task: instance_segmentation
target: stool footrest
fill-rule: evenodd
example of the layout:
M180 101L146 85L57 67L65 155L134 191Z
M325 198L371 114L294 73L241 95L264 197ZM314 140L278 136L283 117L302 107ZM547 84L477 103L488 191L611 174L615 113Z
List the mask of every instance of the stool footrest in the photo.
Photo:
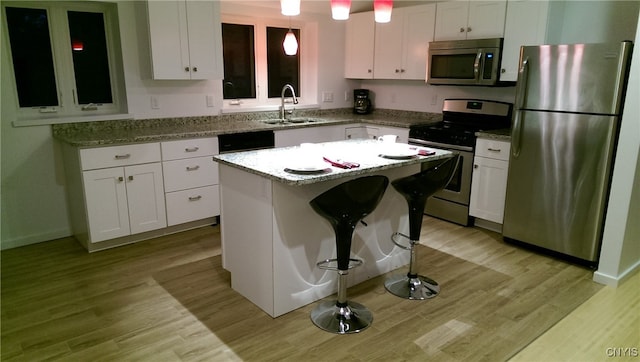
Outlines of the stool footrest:
M332 270L337 271L339 270L337 266L337 259L328 259L321 261L316 264L318 268L326 270ZM348 269L350 269L361 266L363 264L363 260L350 258L349 261Z
M413 246L417 243L417 241L411 240L410 237L404 234L399 232L394 232L391 237L391 241L397 246L405 250L412 250ZM396 238L400 236L409 240L409 246L406 246L399 243L396 239Z

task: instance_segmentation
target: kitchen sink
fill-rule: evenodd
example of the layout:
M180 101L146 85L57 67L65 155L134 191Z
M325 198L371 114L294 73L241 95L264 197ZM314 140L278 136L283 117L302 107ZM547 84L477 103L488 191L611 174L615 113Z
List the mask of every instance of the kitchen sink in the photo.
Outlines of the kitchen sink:
M312 123L323 121L321 119L305 117L291 117L293 118L281 119L269 119L261 121L267 124L284 124L282 125L291 124Z

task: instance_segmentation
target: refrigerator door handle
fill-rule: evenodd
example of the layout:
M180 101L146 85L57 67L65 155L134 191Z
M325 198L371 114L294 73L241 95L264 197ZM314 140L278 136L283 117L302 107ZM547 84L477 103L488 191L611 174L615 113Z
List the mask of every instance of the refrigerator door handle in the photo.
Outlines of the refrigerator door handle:
M527 57L522 62L519 72L517 87L513 127L512 134L512 146L511 148L513 157L516 158L520 155L520 147L522 123L522 113L521 109L524 103L527 83L528 79L528 74L529 58Z

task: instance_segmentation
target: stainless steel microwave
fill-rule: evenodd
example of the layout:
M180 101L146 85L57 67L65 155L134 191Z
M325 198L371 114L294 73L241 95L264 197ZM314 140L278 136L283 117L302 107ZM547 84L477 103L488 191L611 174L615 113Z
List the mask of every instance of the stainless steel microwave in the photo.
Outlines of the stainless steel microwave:
M427 83L437 85L469 85L492 86L499 84L501 56L503 38L494 38L492 39L482 39L430 42L429 47Z

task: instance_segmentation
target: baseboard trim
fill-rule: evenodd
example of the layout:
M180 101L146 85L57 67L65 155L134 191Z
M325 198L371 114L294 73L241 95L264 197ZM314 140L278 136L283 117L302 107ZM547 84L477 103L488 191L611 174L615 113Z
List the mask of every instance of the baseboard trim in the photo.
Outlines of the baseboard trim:
M56 230L38 234L34 234L10 240L2 240L0 246L0 250L10 249L30 245L62 238L68 237L72 235L71 229L67 228Z
M617 276L613 276L596 271L593 276L593 281L602 284L610 286L616 288L626 279L631 276L635 272L640 270L640 261L638 261L626 270L621 273Z

